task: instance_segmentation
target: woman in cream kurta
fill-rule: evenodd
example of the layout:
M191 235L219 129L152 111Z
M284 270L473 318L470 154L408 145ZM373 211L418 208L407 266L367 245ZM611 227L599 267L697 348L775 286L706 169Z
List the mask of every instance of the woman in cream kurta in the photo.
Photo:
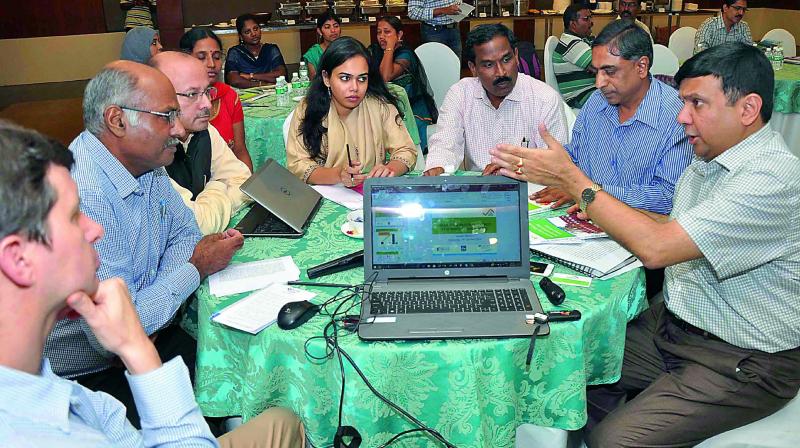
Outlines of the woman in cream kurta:
M327 116L322 123L328 130L318 157L312 158L305 146L300 130L300 122L305 115L305 100L298 105L291 122L287 144L287 168L306 182L316 167L345 167L349 164L346 149L349 144L351 160L360 162L363 173L368 173L376 165L385 164L388 151L390 161L399 161L409 169L415 167L417 151L404 123L399 118L397 109L392 105L384 103L377 99L367 96L345 119L341 120L332 102Z

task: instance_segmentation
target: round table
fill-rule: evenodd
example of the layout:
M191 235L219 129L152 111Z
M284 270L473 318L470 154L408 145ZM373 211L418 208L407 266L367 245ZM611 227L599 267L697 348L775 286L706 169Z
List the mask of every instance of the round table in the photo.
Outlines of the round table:
M789 64L785 63L782 69L775 72L774 108L771 124L774 129L781 133L789 148L792 152L800 157L800 65Z
M586 424L586 386L616 382L620 375L627 323L647 307L643 269L639 268L606 281L594 280L590 288L564 286L567 298L561 309L579 309L583 316L580 321L551 323L551 334L540 338L529 373L524 366L529 342L528 338L399 342L365 342L349 332L340 338L340 345L350 354L377 390L460 447L512 447L516 427L526 423L576 430ZM339 393L342 384L337 360L311 361L303 351L307 338L320 335L327 320L318 315L296 330L285 331L272 324L255 336L209 321L212 314L249 294L216 297L210 294L207 280L197 290L197 342L196 397L205 416L241 415L248 420L272 405L290 408L300 416L315 447L330 444L336 429ZM325 200L303 239L248 238L232 260L237 263L291 255L306 280L305 269L364 247L362 241L345 236L339 228L349 210ZM364 438L364 446L375 446L388 440L394 434L413 426L374 396L346 363L346 390L342 422L357 428ZM363 282L363 269L355 269L326 276L323 281L353 284ZM320 303L337 291L330 288L307 288L318 294L312 301ZM400 446L428 446L429 438L416 435ZM545 311L558 309L548 302L534 281ZM317 340L309 344L314 353L323 353L323 341ZM556 272L574 272L565 267L556 266Z
M283 137L283 123L298 103L293 100L291 93L288 104L279 106L273 89L254 89L238 90L243 104L245 134L247 147L253 163L253 169L257 170L269 157L286 166L286 156L285 143ZM415 145L419 145L419 136L416 124L407 95L404 89L388 82L387 87L397 96L404 111L404 121ZM248 98L268 91L268 95L254 101Z

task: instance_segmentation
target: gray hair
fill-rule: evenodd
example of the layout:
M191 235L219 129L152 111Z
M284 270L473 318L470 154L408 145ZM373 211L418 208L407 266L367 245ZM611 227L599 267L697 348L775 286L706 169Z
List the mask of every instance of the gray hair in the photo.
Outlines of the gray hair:
M0 160L4 161L0 165L0 239L16 234L24 235L28 239L49 245L47 221L47 217L57 199L57 193L46 179L47 170L52 164L70 169L74 162L72 153L60 143L44 136L35 131L20 127L8 121L0 120Z
M88 131L96 136L100 136L106 129L104 118L105 110L112 105L138 107L141 93L137 87L137 78L129 72L115 68L104 68L86 86L83 102L83 112L84 126ZM134 111L124 110L130 126L137 126L139 122L139 116Z
M593 41L592 48L600 46L607 46L610 54L621 57L626 60L630 60L635 61L644 56L648 57L649 63L648 68L651 68L653 63L653 44L650 37L646 32L633 22L620 19L608 24Z

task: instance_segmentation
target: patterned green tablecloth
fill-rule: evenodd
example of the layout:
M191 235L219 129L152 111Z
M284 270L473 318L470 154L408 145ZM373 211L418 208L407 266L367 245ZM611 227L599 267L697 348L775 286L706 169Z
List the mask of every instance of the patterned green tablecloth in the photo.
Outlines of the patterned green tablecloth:
M282 130L284 121L297 104L294 100L290 100L287 106L277 106L277 96L271 94L255 101L243 100L244 122L247 147L252 159L254 170L259 168L267 158L272 158L285 166L286 162L286 154ZM404 121L415 144L419 145L419 136L417 127L406 92L403 88L390 83L386 85L400 100L405 114ZM239 90L240 95L257 91L257 89ZM272 93L275 90L266 90Z
M775 72L774 112L781 113L800 113L800 65L785 64L782 69Z
M616 382L620 374L626 323L647 308L643 269L637 269L608 281L594 281L591 288L565 287L568 308L582 311L581 321L552 324L550 335L539 339L530 374L524 370L528 339L437 341L388 343L360 341L353 333L340 338L340 343L380 392L438 431L458 447L512 447L516 427L524 422L567 429L578 429L586 422L586 385ZM207 280L198 288L198 340L196 397L205 416L243 415L247 420L271 406L289 407L301 417L315 446L330 445L337 426L338 397L341 385L338 361L311 362L302 351L308 337L320 335L326 322L320 315L294 331L283 331L274 324L255 336L210 322L210 315L248 294L221 297L211 296ZM326 199L303 239L248 238L233 262L244 262L291 255L305 276L306 268L362 248L362 241L345 236L339 229L348 210ZM413 427L375 397L347 365L343 423L358 428L364 439L364 447L373 447L388 440L393 434ZM325 281L357 283L363 279L363 268L326 276ZM426 436L416 436L396 446L434 446ZM320 288L314 301L320 302L336 291ZM314 353L323 353L323 343L319 340L309 344ZM555 309L538 289L545 310ZM557 265L556 272L572 272Z

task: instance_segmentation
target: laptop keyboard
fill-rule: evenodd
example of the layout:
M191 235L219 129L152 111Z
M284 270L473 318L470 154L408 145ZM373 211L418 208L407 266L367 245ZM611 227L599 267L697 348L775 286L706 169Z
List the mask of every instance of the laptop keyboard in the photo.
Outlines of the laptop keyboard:
M263 222L254 228L253 233L258 234L269 234L273 233L282 234L293 234L298 232L274 215L270 214Z
M372 315L471 312L532 311L532 306L525 289L495 289L487 290L406 291L374 292L370 295L370 311Z

